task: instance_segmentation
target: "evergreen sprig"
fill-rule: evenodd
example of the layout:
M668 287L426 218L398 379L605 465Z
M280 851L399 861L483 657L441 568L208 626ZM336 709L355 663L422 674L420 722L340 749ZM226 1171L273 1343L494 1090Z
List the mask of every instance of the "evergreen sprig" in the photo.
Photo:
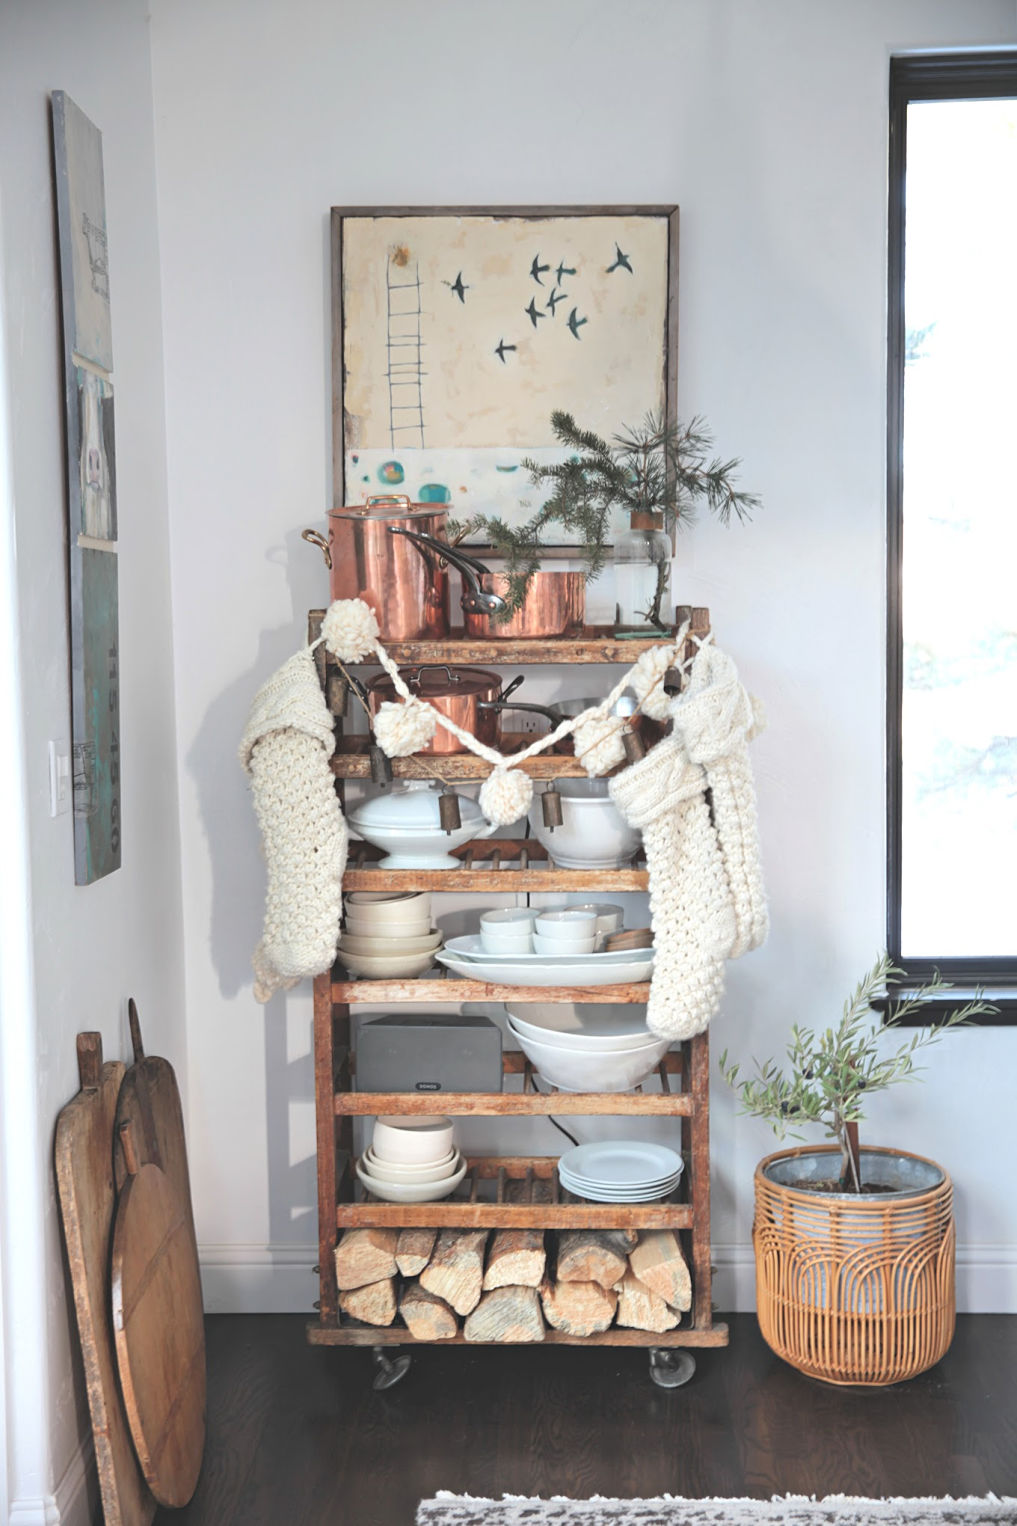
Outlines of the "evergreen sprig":
M875 998L885 993L887 981L903 973L884 952L846 1000L839 1023L820 1032L794 1024L786 1051L787 1067L781 1070L773 1060L754 1061L755 1076L739 1081L740 1065L729 1062L726 1049L718 1061L721 1074L738 1095L741 1113L766 1119L779 1139L802 1136L800 1126L817 1124L839 1144L842 1153L841 1186L860 1191L859 1164L849 1138L848 1124L861 1122L868 1097L899 1082L914 1079L922 1067L915 1062L918 1052L939 1040L946 1030L997 1008L976 997L928 1028L919 1029L891 1055L881 1055L880 1035L953 987L938 975L910 995L892 1004L884 1022L873 1024L869 1016Z

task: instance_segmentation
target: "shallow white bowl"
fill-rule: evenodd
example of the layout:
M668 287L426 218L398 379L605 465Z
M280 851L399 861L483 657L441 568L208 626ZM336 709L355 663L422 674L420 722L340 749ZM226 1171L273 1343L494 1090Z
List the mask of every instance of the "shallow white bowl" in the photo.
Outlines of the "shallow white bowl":
M480 933L481 946L485 952L499 954L515 954L532 952L535 945L534 936L527 931L521 934L498 932L482 925Z
M438 930L432 929L424 936L403 937L394 935L390 937L357 935L344 932L340 934L339 945L340 950L347 950L353 954L379 957L387 954L402 955L421 954L435 949L442 943L442 935Z
M524 1053L549 1083L569 1092L605 1092L630 1090L648 1077L668 1049L668 1039L657 1040L630 1049L605 1053L592 1053L538 1042L515 1028L510 1018L509 1025Z
M562 803L563 823L552 831L545 826L539 797L530 808L529 821L534 837L544 846L552 860L562 867L585 868L610 868L627 863L635 854L641 842L641 834L627 824L608 796L606 780L597 779L561 779L557 785Z
M422 1185L443 1180L457 1171L462 1159L458 1150L451 1151L446 1159L437 1162L413 1166L381 1160L374 1153L372 1149L368 1149L361 1158L361 1163L366 1173L380 1181Z
M595 912L596 920L596 926L598 934L607 934L621 930L624 923L624 909L620 906L609 903L578 903L575 909Z
M638 1044L651 1042L655 1038L646 1027L646 1007L640 1004L565 1003L506 1003L506 1010L517 1036L563 1048L594 1053L608 1053L629 1049Z
M357 1174L366 1189L379 1199L399 1203L414 1203L440 1200L450 1194L462 1180L467 1170L467 1162L463 1161L454 1175L437 1182L418 1184L383 1182L364 1172L358 1162L356 1168Z
M535 932L532 939L533 950L538 953L572 955L587 954L595 951L596 943L596 934L592 932L589 936L577 938L562 938L545 936Z
M579 907L564 907L542 909L535 918L534 932L548 939L573 940L582 937L594 937L596 932L596 913L591 909Z
M533 928L536 912L533 908L519 907L495 908L481 914L480 919L481 929L487 928L507 933L530 933Z
M379 956L371 956L354 953L344 948L339 950L339 961L349 973L365 979L411 978L424 973L434 965L434 953L430 951L407 954L387 954Z
M401 1116L390 1115L376 1117L373 1132L372 1151L379 1160L408 1164L434 1163L446 1157L453 1146L454 1125L450 1119L442 1115Z
M357 906L362 908L375 907L385 904L391 905L397 903L405 908L413 903L430 905L431 895L430 891L410 891L406 892L388 891L354 891L346 894L345 899L347 906Z
M345 930L357 937L386 938L426 937L433 929L429 912L415 917L412 921L387 923L365 922L355 912L347 911L345 919Z

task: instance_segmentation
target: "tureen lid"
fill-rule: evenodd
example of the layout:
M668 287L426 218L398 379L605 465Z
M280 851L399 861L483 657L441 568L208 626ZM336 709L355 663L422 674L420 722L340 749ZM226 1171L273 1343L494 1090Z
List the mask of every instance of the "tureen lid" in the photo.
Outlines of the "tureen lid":
M385 794L360 803L349 815L349 823L355 827L360 826L442 831L439 812L440 787L427 781L408 781ZM457 795L463 827L484 822L483 815L477 803L468 796Z

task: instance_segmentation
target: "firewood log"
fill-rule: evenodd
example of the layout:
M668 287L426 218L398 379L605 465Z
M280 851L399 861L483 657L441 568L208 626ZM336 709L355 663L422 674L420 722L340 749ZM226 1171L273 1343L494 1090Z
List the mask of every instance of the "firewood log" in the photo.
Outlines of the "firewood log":
M544 1276L546 1261L544 1232L538 1229L523 1228L519 1229L501 1229L495 1232L491 1240L482 1287L487 1291L506 1286L526 1286L538 1288Z
M445 1229L440 1234L430 1261L420 1274L420 1285L444 1300L460 1315L465 1315L475 1308L480 1298L483 1278L484 1250L488 1234L487 1230L467 1230Z
M536 1288L519 1286L502 1286L483 1294L478 1305L465 1321L463 1332L465 1340L479 1342L534 1342L544 1339L544 1323L541 1313L539 1297Z
M632 1272L649 1288L673 1308L683 1311L691 1310L692 1298L690 1274L675 1231L668 1229L646 1230L640 1235L638 1246L629 1253L629 1265Z
M660 1333L677 1327L681 1316L673 1310L630 1271L626 1271L618 1289L617 1324L621 1326Z
M395 1277L377 1281L367 1285L341 1292L339 1296L340 1309L352 1317L374 1326L389 1326L393 1321L397 1310Z
M404 1228L398 1232L398 1237L395 1253L395 1257L399 1272L405 1277L416 1277L428 1263L431 1257L438 1232L436 1228Z
M615 1315L618 1299L617 1293L594 1282L553 1282L546 1277L540 1289L542 1309L548 1324L566 1334L577 1336L587 1336L608 1329Z
M458 1333L459 1324L455 1314L444 1301L420 1286L416 1279L406 1285L399 1301L399 1312L414 1338L423 1341L434 1341L452 1338Z
M614 1231L584 1230L565 1230L558 1234L556 1278L557 1282L596 1282L606 1288L616 1287L629 1267L624 1242L617 1239Z
M398 1230L385 1228L355 1228L345 1231L335 1250L336 1283L339 1290L349 1290L370 1284L395 1275L397 1271L396 1250Z

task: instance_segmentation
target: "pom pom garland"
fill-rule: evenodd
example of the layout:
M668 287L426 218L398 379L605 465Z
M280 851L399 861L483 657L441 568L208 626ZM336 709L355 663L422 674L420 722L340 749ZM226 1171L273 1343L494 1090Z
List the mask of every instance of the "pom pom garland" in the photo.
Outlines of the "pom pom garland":
M389 758L409 756L427 746L434 737L438 717L432 707L411 696L409 700L398 702L387 701L381 704L373 722L375 740Z
M596 777L607 773L625 759L623 740L626 724L619 716L592 714L590 719L580 721L573 730L575 753L590 777Z
M643 653L637 661L630 675L630 683L639 701L642 712L654 720L665 721L670 718L672 698L664 689L664 675L675 659L676 651L675 646L657 646Z
M361 599L333 601L322 622L321 634L327 648L342 662L355 663L361 661L375 650L380 638L380 631L374 611Z
M533 787L531 778L519 769L500 767L493 770L481 787L478 803L486 819L497 826L508 826L519 820L527 813L533 798Z

